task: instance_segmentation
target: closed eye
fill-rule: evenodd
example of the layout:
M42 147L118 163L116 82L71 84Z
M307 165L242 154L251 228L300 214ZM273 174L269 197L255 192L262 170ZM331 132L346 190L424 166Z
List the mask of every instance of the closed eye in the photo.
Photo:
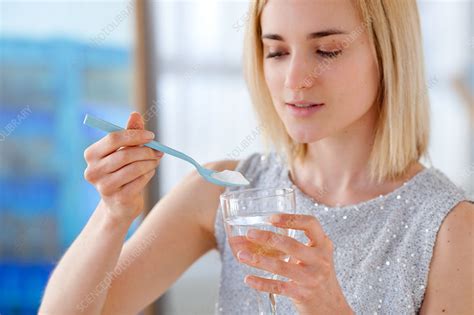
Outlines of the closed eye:
M333 51L329 51L317 50L316 53L325 58L334 58L341 54L342 52L342 50ZM288 53L278 52L273 52L275 53L270 53L265 57L268 58L273 58L277 59L287 54Z
M284 53L280 52L273 52L275 53L270 53L265 57L268 58L274 58L278 59L280 57L284 55Z
M342 52L342 50L332 51L327 51L317 50L317 53L323 57L328 58L334 58L341 54Z

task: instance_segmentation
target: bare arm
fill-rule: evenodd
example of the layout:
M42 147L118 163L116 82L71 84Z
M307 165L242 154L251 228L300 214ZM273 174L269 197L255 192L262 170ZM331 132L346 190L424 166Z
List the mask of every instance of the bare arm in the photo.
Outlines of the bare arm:
M469 314L474 314L474 205L470 204L466 202L462 202L451 211L446 218L443 223L438 234L431 264L427 287L423 304L420 310L420 314L454 314L458 315Z
M206 182L194 171L190 174L158 203L130 239L123 245L124 238L133 219L141 212L142 195L135 195L141 191L153 174L156 161L133 171L136 176L139 171L146 174L139 183L124 185L119 191L123 193L123 187L128 187L124 194L118 194L116 189L111 188L110 174L106 176L102 172L125 157L116 151L102 158L105 162L93 162L92 173L85 176L94 183L104 198L101 202L84 229L68 250L56 268L48 284L40 310L40 314L135 314L163 294L180 275L196 260L205 253L216 246L214 235L214 223L219 201L219 194L225 189ZM220 171L227 169L235 169L237 161L224 161L206 164L206 167ZM150 158L153 153L142 147L130 147L122 150L133 150L131 156L135 159ZM130 163L122 161L121 171L137 162ZM104 149L99 143L91 153L97 152ZM123 172L113 178L125 180ZM112 156L120 158L111 161Z
M103 287L106 273L114 268L118 259L124 239L130 224L126 222L113 221L106 213L106 206L101 202L80 234L67 251L54 271L47 286L39 313L44 314L98 314L100 310L100 305L105 299L107 288Z
M113 234L107 229L95 229L103 225L99 223L102 219L102 210L98 208L81 234L76 241L75 255L66 261L65 257L55 273L63 266L66 272L57 275L58 282L56 287L50 283L48 287L58 289L58 300L53 301L52 305L63 305L65 283L73 283L75 287L85 287L80 299L71 300L71 290L67 294L68 304L77 307L66 314L135 314L158 298L201 256L216 246L214 235L214 223L220 195L224 188L206 182L198 173L194 171L183 179L181 183L160 200L138 229L122 248L126 228L113 226ZM223 161L214 163L209 163L204 166L216 170L235 169L237 161ZM92 247L82 244L82 234L99 241ZM95 271L99 273L101 277L91 277L91 262ZM74 279L68 279L67 271L74 268ZM65 312L49 312L47 308L41 314L64 314ZM87 234L89 228L93 233ZM97 264L101 262L108 262L107 264ZM96 269L100 265L101 269Z
M125 246L119 260L119 264L124 263L127 259L133 262L118 277L113 280L105 305L103 314L135 314L163 294L193 262L210 250L216 247L214 235L214 225L216 210L219 204L219 194L223 192L223 188L209 183L202 179L194 170L177 186L158 203ZM224 161L207 164L206 167L220 171L227 169L235 169L236 161ZM155 240L141 252L134 256L134 252L151 237Z
M64 255L52 275L47 286L39 313L44 314L83 314L87 308L86 314L99 314L107 293L107 287L104 283L107 274L114 269L120 253L126 233L131 223L140 213L143 207L143 188L152 177L162 155L158 155L150 149L139 145L149 142L152 137L144 130L127 130L110 134L90 146L85 152L85 157L88 164L85 174L86 179L95 185L102 198L97 208L83 230ZM128 128L143 129L143 121L138 113L131 115L128 124Z

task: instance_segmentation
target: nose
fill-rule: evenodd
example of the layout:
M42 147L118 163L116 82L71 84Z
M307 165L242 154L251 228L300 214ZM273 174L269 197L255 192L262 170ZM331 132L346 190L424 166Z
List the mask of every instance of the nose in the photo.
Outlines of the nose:
M308 63L304 57L294 54L292 59L291 59L286 72L285 83L285 87L292 90L297 90L312 87L314 79L311 75L311 71L310 71Z

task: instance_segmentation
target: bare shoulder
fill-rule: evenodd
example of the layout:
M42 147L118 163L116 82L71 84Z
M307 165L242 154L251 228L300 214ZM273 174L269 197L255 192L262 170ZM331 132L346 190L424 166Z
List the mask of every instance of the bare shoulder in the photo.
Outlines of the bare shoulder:
M215 185L203 179L196 170L192 170L181 182L176 188L181 190L181 195L189 198L188 202L192 201L195 218L196 221L213 242L215 241L214 236L214 224L219 203L219 196L224 192L225 187ZM239 161L237 160L218 160L220 161L209 162L203 165L205 167L216 171L231 170L235 170Z
M446 217L442 224L438 233L437 239L441 243L450 241L451 239L459 241L452 245L462 245L468 241L470 236L472 242L472 234L474 227L474 204L466 201L463 201L453 208Z
M474 314L474 302L472 298L474 294L474 271L472 267L474 264L474 204L467 202L461 202L451 210L444 220L438 233L429 272L428 286L426 290L425 298L419 314Z

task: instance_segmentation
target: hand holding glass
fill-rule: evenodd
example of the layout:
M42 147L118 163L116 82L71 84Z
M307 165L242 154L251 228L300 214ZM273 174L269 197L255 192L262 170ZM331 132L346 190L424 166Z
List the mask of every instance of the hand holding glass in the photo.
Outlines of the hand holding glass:
M220 196L221 204L227 237L234 256L238 259L237 254L241 251L245 250L255 255L262 255L288 261L290 257L285 253L281 252L269 246L262 245L251 242L247 237L247 232L251 229L256 229L268 231L272 233L289 236L293 236L294 230L277 227L270 222L271 215L284 213L295 214L296 203L294 190L290 188L258 188L256 189L248 189L225 193ZM268 302L259 300L260 293L257 290L257 298L259 309L259 314L276 314L276 300L274 294L270 293ZM274 279L278 277L266 271L258 269L253 269L262 276Z

